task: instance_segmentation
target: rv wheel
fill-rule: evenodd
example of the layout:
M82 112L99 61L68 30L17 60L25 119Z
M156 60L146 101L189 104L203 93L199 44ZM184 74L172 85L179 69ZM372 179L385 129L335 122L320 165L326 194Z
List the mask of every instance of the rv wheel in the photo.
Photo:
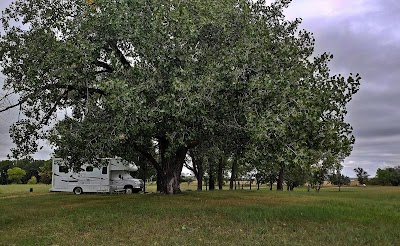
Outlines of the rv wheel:
M83 193L83 191L81 187L76 187L76 189L75 187L73 191L74 193L75 194L79 195Z
M125 190L126 194L132 194L133 192L133 188L129 187L128 186Z

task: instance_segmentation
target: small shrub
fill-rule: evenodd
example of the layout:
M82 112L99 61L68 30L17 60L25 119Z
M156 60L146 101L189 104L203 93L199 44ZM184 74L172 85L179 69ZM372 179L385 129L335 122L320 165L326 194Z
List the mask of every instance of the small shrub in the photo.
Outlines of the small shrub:
M37 182L37 178L34 176L33 176L28 180L28 184L36 184Z

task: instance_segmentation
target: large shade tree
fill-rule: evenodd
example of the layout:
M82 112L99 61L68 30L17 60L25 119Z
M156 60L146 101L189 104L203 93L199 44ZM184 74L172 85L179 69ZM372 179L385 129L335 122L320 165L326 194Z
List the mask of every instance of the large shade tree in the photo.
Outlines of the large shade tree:
M49 139L57 147L55 152L76 168L85 162L96 162L97 157L118 155L132 161L139 155L149 161L156 168L161 191L170 194L179 192L179 178L188 150L206 141L223 142L236 153L243 153L249 143L253 152L267 152L282 168L292 160L297 163L323 156L327 150L331 155L348 153L352 142L351 127L344 122L345 106L359 87L359 76L342 77L329 75L328 62L332 57L327 53L312 59L314 40L309 32L297 30L301 20L286 21L282 12L290 1L280 0L269 6L263 1L234 0L164 1L106 0L82 1L18 0L3 12L2 19L5 32L0 41L0 55L2 71L7 77L4 88L10 95L19 94L19 101L13 105L3 106L1 111L18 106L26 117L12 126L11 134L18 147L12 151L15 157L28 155L37 150L39 138ZM16 20L22 21L23 27L10 25ZM58 115L63 108L67 112L63 120Z

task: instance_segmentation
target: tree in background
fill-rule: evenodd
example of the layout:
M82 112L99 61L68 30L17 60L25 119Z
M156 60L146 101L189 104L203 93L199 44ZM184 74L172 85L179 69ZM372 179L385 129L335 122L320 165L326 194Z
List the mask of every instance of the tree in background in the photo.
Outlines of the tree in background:
M360 183L358 184L364 185L367 181L368 183L368 177L370 176L366 171L365 172L363 168L359 167L357 168L354 169L354 170L356 174L358 182Z
M312 164L311 168L308 181L311 186L311 188L315 188L316 191L319 192L324 183L324 182L326 179L328 174L328 170L320 163L318 163L313 165Z
M350 185L351 181L349 177L342 174L341 174L339 170L338 172L333 174L329 175L329 180L333 185L337 185L339 187L339 191L341 191L341 186L346 185Z
M382 185L386 185L399 186L400 184L400 166L396 166L398 167L391 167L383 169L379 169L377 170L375 180L377 184Z
M268 185L270 190L274 189L273 188L273 183L277 182L277 178L279 171L279 167L271 160L265 159L261 159L263 160L257 160L253 161L254 167L255 165L255 176L257 184L257 189L259 189L259 186L264 183ZM269 161L269 164L265 163Z
M9 160L4 160L0 161L0 183L3 185L5 185L9 183L8 174L7 175L7 170L13 167L13 161Z
M262 172L257 170L255 176L255 177L257 188L258 191L260 189L260 185L261 185L265 183L265 174Z
M42 160L34 160L31 158L24 158L26 159L18 160L15 162L15 166L17 166L26 171L26 175L21 179L22 183L27 183L29 179L33 176L35 176L38 182L41 182L39 172L40 174L40 168L43 164L46 161Z
M295 187L298 187L306 183L309 171L307 166L303 167L296 165L289 168L285 176L285 181L287 186L287 190L293 191Z
M43 161L42 166L39 167L40 172L39 173L40 178L40 182L44 184L51 184L52 180L52 160L45 160L47 161Z
M14 167L18 167L25 171L26 173L20 180L21 183L27 183L29 179L33 176L36 178L37 182L48 184L52 183L51 182L52 168L52 164L51 160L39 160L25 159L21 160L6 160L0 161L0 184L8 184L8 177L7 170Z
M21 183L21 179L26 175L26 171L18 167L13 167L15 168L8 169L7 172L8 178L11 182L16 183Z
M190 158L190 162L187 160L185 163L185 167L192 171L196 178L197 182L197 190L200 191L203 189L204 166L204 156L206 153L204 149L201 149L201 146L197 146L196 148L191 149L188 153L188 154Z

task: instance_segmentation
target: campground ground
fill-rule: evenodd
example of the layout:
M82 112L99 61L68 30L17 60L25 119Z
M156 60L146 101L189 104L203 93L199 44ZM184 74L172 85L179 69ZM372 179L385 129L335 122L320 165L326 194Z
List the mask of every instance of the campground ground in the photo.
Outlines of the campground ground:
M126 195L122 194L91 194L75 195L67 193L50 193L48 185L8 185L0 187L0 245L399 245L400 231L400 187L344 187L340 193L334 187L323 187L319 193L313 191L309 192L304 188L280 192L268 190L264 188L258 191L248 189L232 191L184 192L180 195L168 196L155 193ZM147 190L151 191L155 188L150 186ZM33 187L33 192L28 191Z

